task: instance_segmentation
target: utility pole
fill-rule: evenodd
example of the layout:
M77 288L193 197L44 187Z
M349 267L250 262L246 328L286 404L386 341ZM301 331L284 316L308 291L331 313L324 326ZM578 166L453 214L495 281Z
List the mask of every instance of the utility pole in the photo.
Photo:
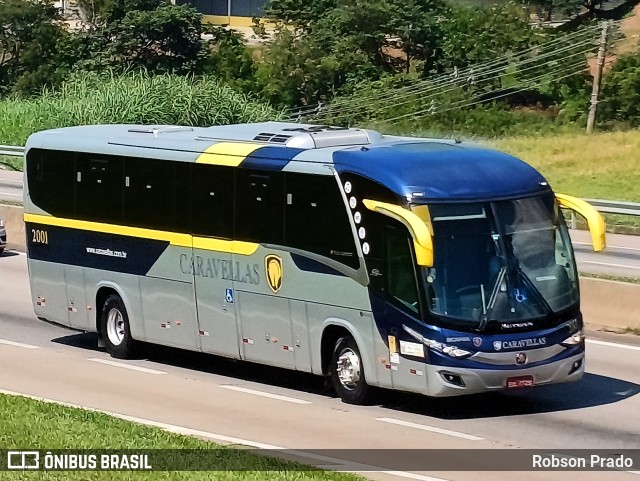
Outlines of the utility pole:
M602 75L605 59L605 54L607 42L607 33L609 25L609 21L603 24L600 40L597 61L596 71L593 80L593 84L586 131L587 135L593 133L596 117L596 113L601 82Z

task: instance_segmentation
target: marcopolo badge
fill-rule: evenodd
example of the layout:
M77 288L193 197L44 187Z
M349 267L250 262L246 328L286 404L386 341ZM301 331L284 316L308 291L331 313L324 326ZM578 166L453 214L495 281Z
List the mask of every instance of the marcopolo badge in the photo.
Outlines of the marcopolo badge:
M282 284L283 271L282 264L282 259L276 255L270 254L265 257L265 268L267 283L273 292L277 293L280 288Z

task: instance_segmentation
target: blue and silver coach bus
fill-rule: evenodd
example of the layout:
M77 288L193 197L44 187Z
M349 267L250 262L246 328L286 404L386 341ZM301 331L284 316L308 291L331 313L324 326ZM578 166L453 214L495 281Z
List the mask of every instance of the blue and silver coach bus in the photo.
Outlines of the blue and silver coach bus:
M595 251L605 248L603 219L591 206L576 198L554 193L543 177L529 165L509 155L460 142L388 136L372 131L273 122L201 128L170 126L101 125L54 129L33 134L26 145L25 204L30 282L37 316L81 330L99 332L99 341L113 357L129 357L140 340L328 376L344 402L365 403L372 385L440 397L579 380L584 371L584 339L576 265L561 206L578 212L587 219Z

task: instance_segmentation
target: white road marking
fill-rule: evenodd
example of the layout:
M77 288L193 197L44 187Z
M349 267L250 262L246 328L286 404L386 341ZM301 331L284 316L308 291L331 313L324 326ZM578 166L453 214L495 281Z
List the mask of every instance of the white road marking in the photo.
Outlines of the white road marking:
M578 263L599 265L605 266L618 267L634 269L640 269L640 266L635 266L619 264L591 261L580 261L579 259Z
M640 346L635 346L623 344L595 340L587 339L586 342L591 344L600 345L625 349L631 350L640 351Z
M619 246L607 245L606 248L609 249L613 248L618 249L629 250L636 251L640 251L640 248L638 248ZM572 244L583 245L591 246L592 244L591 243L581 242L572 242Z
M349 461L297 450L288 449L283 447L258 442L189 428L103 410L22 393L1 389L0 394L25 397L43 402L56 404L104 414L135 423L156 427L172 433L199 437L232 444L239 444L267 450L286 450L287 454L320 461L330 469L342 472L356 472L360 473L373 472L378 472L421 481L449 481L444 479L432 477L410 472L387 470L381 467L370 465L349 462ZM354 469L340 469L340 466Z
M111 366L118 367L151 374L166 374L166 372L137 366L123 363L104 359L96 358L90 358L87 360Z
M24 348L31 349L37 349L40 347L33 345L27 344L9 340L0 339L0 344L10 345L11 346Z
M443 429L426 425L409 422L392 418L376 418L376 420L388 423L422 430L432 432L464 439L475 441L483 440L484 438L445 429Z
M268 393L256 390L230 385L220 385L219 387L226 389L237 391L245 393L279 400L299 404L311 404L310 401L303 400L291 397L275 394Z

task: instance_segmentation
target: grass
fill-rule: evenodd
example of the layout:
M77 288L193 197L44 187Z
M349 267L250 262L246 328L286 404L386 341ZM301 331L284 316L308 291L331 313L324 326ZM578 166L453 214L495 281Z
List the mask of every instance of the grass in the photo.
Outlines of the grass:
M556 192L566 193L580 197L634 201L640 202L640 129L623 132L600 133L589 136L582 134L551 135L540 137L515 137L488 142L494 147L512 154L526 161L538 169L545 176Z
M256 481L272 479L296 481L357 481L363 479L354 475L325 471L286 461L252 454L249 449L233 449L195 438L169 433L158 428L140 425L100 413L48 403L27 398L0 394L0 411L2 415L0 434L0 449L18 449L49 450L58 449L91 450L122 449L143 450L160 449L215 450L207 452L206 456L215 456L216 471L157 471L151 472L99 471L0 472L1 480L100 480L183 480L187 481L210 480ZM229 468L243 466L243 471L224 471Z
M620 276L606 274L594 273L581 272L578 274L582 277L592 278L606 280L622 282L630 283L635 284L640 284L640 278Z
M4 156L0 155L0 164L6 167L8 170L21 171L23 170L23 157L8 156Z
M187 77L175 75L150 75L143 73L132 73L125 75L117 75L107 72L101 73L79 72L66 81L58 91L46 91L41 95L32 99L23 99L8 97L0 100L0 144L23 145L30 134L40 130L77 125L124 123L140 124L204 126L265 121L279 118L281 113L247 95L237 92L214 77Z

